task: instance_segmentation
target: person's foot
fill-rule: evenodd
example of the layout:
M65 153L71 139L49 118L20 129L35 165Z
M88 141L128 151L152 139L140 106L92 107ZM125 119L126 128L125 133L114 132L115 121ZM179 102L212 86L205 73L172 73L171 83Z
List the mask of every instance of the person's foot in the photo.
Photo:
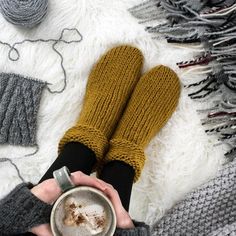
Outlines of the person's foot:
M110 142L110 148L104 160L106 162L117 160L123 161L133 167L135 171L135 182L139 177L145 161L144 149L154 135L164 126L175 110L180 96L180 83L176 74L170 68L163 66L157 66L142 76L135 88L124 113L112 138Z
M59 146L59 152L67 142L78 142L82 143L94 151L98 160L101 160L108 146L109 140L114 130L116 125L120 118L127 102L140 76L140 73L143 61L142 53L136 48L129 46L119 46L110 50L104 55L101 58L92 70L89 76L86 91L83 107L76 125L68 130L60 141Z

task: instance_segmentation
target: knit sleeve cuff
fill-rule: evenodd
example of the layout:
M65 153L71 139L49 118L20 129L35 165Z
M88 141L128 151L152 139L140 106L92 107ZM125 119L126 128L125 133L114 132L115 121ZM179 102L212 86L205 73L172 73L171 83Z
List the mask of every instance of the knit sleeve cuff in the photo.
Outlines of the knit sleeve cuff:
M30 184L23 183L18 185L4 198L0 202L0 230L3 235L10 235L20 233L24 233L28 231L33 227L42 224L49 223L52 206L48 204L43 202L39 199L33 194L31 192L29 188Z
M115 232L114 236L150 236L150 230L149 226L142 222L133 221L135 228L129 229L125 229L117 228Z

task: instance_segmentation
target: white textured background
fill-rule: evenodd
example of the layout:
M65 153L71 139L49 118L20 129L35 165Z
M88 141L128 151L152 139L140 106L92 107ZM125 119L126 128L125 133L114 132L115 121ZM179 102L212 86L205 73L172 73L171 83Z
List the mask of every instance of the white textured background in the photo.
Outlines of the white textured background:
M61 136L74 122L79 113L83 100L87 78L92 66L105 51L116 45L128 43L136 46L143 52L145 59L144 72L158 64L168 65L178 73L182 82L193 82L191 73L184 76L182 71L177 69L175 62L191 58L192 54L191 50L174 48L164 41L155 41L144 31L144 27L135 20L126 9L140 2L136 0L50 0L49 12L45 21L37 27L31 30L20 29L10 24L0 15L0 40L11 43L27 38L58 38L62 29L66 27L77 27L85 39L81 43L70 45L59 44L58 48L64 57L66 70L68 75L68 86L62 94L54 95L45 90L42 96L41 104L38 116L38 127L37 138L40 149L38 153L32 157L18 158L33 151L35 149L0 145L0 157L11 157L18 166L24 178L28 181L36 183L57 156L57 144ZM147 158L146 164L140 180L133 188L131 203L131 216L138 220L144 220L149 223L154 221L163 215L165 211L188 192L214 175L223 162L223 146L213 147L215 142L214 138L206 136L200 122L200 118L196 112L197 107L202 107L202 104L189 100L186 89L182 89L181 99L178 108L166 126L152 141L146 150ZM21 54L20 60L16 62L9 61L7 57L7 48L0 45L0 71L7 72L13 72L33 77L52 83L51 89L58 90L63 86L62 81L63 77L58 56L52 50L50 44L27 44L18 47ZM14 168L7 163L0 163L0 198L6 195L16 184L20 183ZM67 35L66 39L72 39L74 35Z

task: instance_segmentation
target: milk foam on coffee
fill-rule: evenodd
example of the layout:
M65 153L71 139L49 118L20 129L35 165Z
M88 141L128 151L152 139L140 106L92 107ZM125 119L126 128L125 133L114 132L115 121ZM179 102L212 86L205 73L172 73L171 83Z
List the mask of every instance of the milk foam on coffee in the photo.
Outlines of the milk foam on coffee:
M105 218L105 212L104 208L100 205L96 204L94 204L87 206L81 207L83 206L79 205L74 197L68 197L65 202L65 213L64 224L67 226L85 226L90 234L95 235L102 232L104 230Z
M96 195L86 193L86 194L82 192L77 195L75 194L67 197L61 204L56 213L56 224L58 229L62 236L77 236L81 235L86 236L93 235L100 236L105 235L107 227L108 220L111 216L109 211L105 208L100 199L96 199Z

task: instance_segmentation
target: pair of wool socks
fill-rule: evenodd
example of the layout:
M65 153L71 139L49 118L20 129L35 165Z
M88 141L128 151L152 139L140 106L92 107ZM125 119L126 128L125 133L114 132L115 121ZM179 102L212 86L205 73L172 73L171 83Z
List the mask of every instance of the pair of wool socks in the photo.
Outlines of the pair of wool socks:
M143 60L142 53L136 48L129 46L120 46L112 49L105 54L94 67L89 75L83 107L76 125L69 129L60 141L59 146L59 152L67 142L81 142L95 152L98 163L105 163L114 160L122 161L132 166L135 171L135 182L139 177L145 161L144 149L151 139L166 123L176 108L179 99L180 91L180 83L178 77L171 69L164 66L158 66L152 69L140 77Z

